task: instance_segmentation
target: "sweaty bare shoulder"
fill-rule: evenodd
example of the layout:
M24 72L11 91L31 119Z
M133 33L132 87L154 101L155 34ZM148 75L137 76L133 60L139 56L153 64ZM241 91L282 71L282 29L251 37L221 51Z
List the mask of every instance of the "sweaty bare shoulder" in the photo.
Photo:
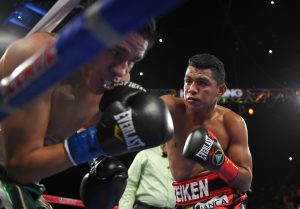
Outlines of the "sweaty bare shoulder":
M54 41L55 37L52 35L48 33L40 32L41 33L36 33L26 38L19 39L12 43L7 49L0 61L0 72L1 78L2 78L9 75L14 69L24 61L31 56L36 52L43 47L48 43Z
M161 96L161 98L168 107L170 111L174 109L176 105L175 104L175 97L170 95L165 95Z
M174 113L180 109L181 109L181 107L185 106L185 105L182 99L180 99L171 95L165 95L160 98L165 102L165 103L168 107L171 113Z
M223 125L228 125L238 123L244 122L243 118L239 115L231 110L227 108L223 107L224 109L224 120L225 124Z
M242 136L247 134L247 129L246 124L243 118L239 115L231 110L227 109L224 113L223 119L224 125L224 126L233 141L236 137L233 136L238 135Z

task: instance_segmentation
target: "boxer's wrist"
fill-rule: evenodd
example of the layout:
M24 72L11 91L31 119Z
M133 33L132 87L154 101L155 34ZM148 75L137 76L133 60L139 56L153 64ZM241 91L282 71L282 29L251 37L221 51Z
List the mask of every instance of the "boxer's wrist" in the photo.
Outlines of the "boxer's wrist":
M222 166L216 171L215 172L221 179L228 183L232 182L237 176L238 174L238 166L233 162L226 156L225 157L224 162Z
M93 126L79 133L76 133L64 141L64 146L67 154L69 158L73 165L78 165L89 161L93 159L94 158L101 156L106 155L104 151L101 149L96 132L97 132L95 126Z

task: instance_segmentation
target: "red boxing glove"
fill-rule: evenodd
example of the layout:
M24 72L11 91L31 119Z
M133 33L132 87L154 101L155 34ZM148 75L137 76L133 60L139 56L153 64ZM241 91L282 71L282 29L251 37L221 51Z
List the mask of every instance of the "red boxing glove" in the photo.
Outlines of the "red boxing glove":
M205 168L214 172L223 180L226 182L231 182L237 177L238 173L238 166L233 163L225 154L220 144L214 134L210 131L203 128L199 128L190 133L185 143L183 151L183 156L188 159L195 161L201 164Z

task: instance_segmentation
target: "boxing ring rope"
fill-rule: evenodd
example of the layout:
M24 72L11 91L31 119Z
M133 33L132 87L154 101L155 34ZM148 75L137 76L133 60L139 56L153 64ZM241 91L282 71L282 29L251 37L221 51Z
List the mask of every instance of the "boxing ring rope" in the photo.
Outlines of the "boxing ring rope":
M43 197L47 202L52 203L64 205L66 205L78 207L85 207L81 200L74 199L72 198L61 197L50 195L45 195L47 194L43 195Z
M43 16L41 20L27 33L26 37L37 31L43 31L52 32L69 13L79 4L80 0L57 0L57 1L50 9L45 16Z
M11 75L2 79L0 83L0 121L5 118L27 102L31 100L58 82L62 80L107 48L115 44L122 39L122 37L130 32L134 31L146 24L152 17L158 17L184 0L111 0L103 2L98 1L90 7L81 15L67 25L59 32L57 41L53 44L49 44L17 67Z
M43 197L47 202L61 205L65 205L77 207L83 207L83 208L85 207L81 200L71 198L61 197L57 196L49 195L44 194ZM118 206L116 206L112 209L118 209Z

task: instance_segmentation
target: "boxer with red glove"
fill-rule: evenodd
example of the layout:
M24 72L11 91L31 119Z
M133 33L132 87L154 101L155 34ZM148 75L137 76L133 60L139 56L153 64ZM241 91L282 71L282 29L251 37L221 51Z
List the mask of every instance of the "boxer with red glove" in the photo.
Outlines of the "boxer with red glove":
M185 143L183 151L183 156L189 159L200 163L204 167L209 170L217 174L220 178L226 182L231 182L237 177L238 173L238 167L225 155L223 150L218 140L214 134L210 131L203 128L199 128L190 133Z

